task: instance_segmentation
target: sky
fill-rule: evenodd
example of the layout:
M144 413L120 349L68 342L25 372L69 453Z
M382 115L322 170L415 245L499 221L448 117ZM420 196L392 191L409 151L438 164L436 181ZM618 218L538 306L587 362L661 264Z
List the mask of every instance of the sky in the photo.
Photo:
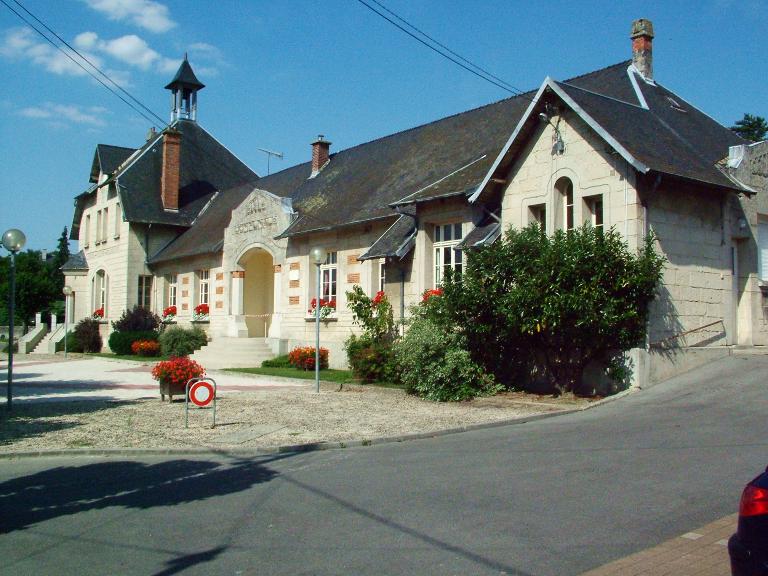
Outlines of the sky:
M170 118L170 95L165 89L185 54L205 88L199 93L198 122L258 174L267 174L267 155L258 148L283 153L283 159L272 158L268 168L273 172L310 160L312 140L323 133L334 152L508 97L509 93L471 74L415 41L355 0L0 0L0 233L14 227L25 231L28 249L54 249L64 227L71 227L75 196L86 189L96 144L140 147L152 125L162 129L160 120L142 117L90 77L19 19L3 2L26 16L19 3L92 61L166 123ZM728 127L746 112L768 117L768 62L763 45L768 22L768 2L763 0L593 1L551 0L545 3L510 0L379 0L383 5L456 52L521 90L537 89L547 75L562 81L631 58L630 27L635 18L651 19L654 29L654 79Z

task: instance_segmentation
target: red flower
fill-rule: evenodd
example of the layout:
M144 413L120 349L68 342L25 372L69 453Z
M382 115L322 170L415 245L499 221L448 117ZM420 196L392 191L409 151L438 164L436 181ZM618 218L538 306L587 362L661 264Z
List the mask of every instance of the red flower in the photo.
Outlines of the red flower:
M185 385L190 379L203 376L205 375L205 370L201 365L187 357L176 357L166 361L160 362L153 367L152 372L152 376L155 380L162 381L166 381L171 384Z
M177 314L177 308L174 304L174 306L170 306L166 307L163 311L163 318L165 318L169 316L176 316Z
M429 289L425 290L422 296L422 303L427 302L431 297L436 296L442 296L443 292L441 288L437 288L435 289Z
M102 307L95 310L92 315L93 318L103 318L104 316L104 308Z
M203 316L207 316L209 313L209 305L205 303L204 303L197 305L194 309L195 316L196 315Z
M386 299L386 297L384 291L378 291L375 296L372 300L372 306L378 306L382 301Z

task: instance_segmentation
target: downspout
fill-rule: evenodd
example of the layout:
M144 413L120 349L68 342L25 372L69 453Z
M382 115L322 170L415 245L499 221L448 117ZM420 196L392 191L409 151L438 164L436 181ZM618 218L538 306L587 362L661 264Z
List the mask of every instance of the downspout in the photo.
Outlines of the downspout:
M405 319L405 304L404 300L405 296L405 270L400 266L400 315L401 335L404 331ZM418 217L414 214L409 214L401 211L401 207L397 205L394 208L396 213L400 215L409 217L413 219L415 228L418 235L419 222Z

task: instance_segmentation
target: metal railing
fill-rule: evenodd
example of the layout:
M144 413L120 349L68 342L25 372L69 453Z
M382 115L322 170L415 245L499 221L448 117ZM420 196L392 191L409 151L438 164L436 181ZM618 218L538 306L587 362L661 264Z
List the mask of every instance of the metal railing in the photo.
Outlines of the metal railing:
M649 343L649 348L660 347L666 343L679 338L682 338L692 333L694 333L718 324L723 324L723 332L725 329L724 322L722 319L718 319L718 320L702 326L682 332L673 335L654 342Z

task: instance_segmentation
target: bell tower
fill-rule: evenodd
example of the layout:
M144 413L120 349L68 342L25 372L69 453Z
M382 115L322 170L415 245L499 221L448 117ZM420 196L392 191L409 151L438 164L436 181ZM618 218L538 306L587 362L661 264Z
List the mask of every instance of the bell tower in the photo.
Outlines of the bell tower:
M196 77L187 59L186 53L184 59L173 79L165 88L171 91L171 122L181 119L185 119L196 121L197 117L197 92L201 89L205 87Z

